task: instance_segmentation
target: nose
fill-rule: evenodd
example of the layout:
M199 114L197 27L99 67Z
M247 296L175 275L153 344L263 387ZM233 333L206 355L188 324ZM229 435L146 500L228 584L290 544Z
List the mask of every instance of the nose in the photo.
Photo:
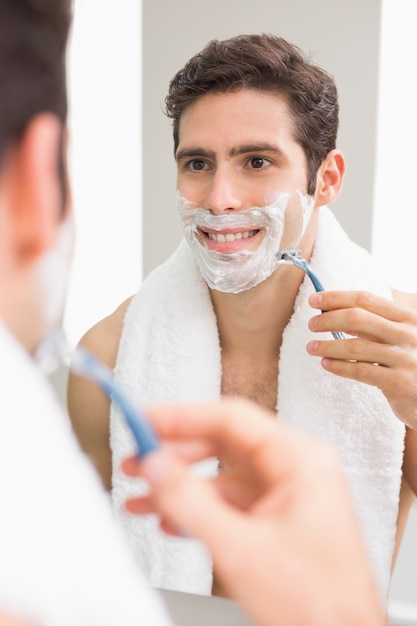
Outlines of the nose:
M218 168L214 174L211 180L205 204L205 208L209 210L214 214L221 214L225 212L236 211L242 209L244 204L242 186L230 170L219 169Z

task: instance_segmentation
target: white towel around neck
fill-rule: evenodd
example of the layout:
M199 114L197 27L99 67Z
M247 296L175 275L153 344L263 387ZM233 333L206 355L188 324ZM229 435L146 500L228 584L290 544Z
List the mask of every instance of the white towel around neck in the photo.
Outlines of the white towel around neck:
M364 535L381 589L382 596L386 598L389 583L391 562L394 547L403 451L404 428L394 416L382 394L375 388L331 375L323 370L319 360L305 353L307 341L318 336L308 330L308 321L316 312L309 307L307 298L315 290L306 276L295 302L293 315L284 332L280 356L278 387L278 410L280 418L300 429L333 443L341 456ZM216 320L208 290L187 244L183 241L175 253L148 277L128 308L118 354L115 373L139 404L171 401L213 400L219 398L221 386L221 359ZM212 563L204 548L196 541L167 537L160 532L155 517L140 518L128 515L122 510L125 497L147 487L127 478L119 471L120 459L135 450L132 439L116 407L111 407L111 443L113 454L113 496L116 514L124 527L137 561L153 585L157 587L210 595L212 582ZM390 290L369 255L350 240L327 207L320 208L318 227L311 265L326 289L362 289L390 298ZM207 475L216 471L216 462L210 461L196 469Z

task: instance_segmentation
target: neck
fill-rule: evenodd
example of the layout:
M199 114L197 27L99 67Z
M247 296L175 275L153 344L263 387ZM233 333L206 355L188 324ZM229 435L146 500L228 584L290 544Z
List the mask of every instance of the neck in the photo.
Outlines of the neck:
M269 278L250 290L236 294L227 294L216 291L212 291L213 304L217 319L221 346L223 351L231 351L254 356L259 353L266 358L276 356L280 348L282 332L292 313L294 301L304 276L302 271L294 267L282 266Z
M290 265L282 265L267 279L252 289L236 294L232 294L211 290L211 294L218 325L221 346L223 354L237 354L247 358L259 358L266 360L278 357L282 338L283 332L292 314L296 297L304 277L304 271ZM306 261L310 260L313 248L317 224L317 211L311 221L301 243L298 247Z

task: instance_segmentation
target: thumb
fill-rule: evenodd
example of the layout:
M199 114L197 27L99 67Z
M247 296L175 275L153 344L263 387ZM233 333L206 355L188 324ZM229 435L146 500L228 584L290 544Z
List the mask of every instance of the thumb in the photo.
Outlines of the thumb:
M237 535L239 527L246 524L242 513L223 500L211 481L198 478L191 473L186 465L163 450L158 451L146 457L141 466L141 474L149 482L152 492L152 500L156 505L157 509L172 523L188 535L199 539L205 543L214 558L228 546L230 547L230 538Z

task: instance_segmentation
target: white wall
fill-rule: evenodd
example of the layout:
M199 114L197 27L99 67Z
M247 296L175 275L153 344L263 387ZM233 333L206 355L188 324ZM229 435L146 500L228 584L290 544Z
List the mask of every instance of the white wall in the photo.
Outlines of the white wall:
M417 223L417 203L416 192L417 170L417 117L416 113L417 85L415 66L417 55L417 39L415 35L416 0L383 0L380 76L380 93L378 111L378 145L375 180L375 201L373 219L372 251L381 264L385 267L393 285L406 291L417 292L417 247L416 243Z
M119 4L109 0L76 0L73 27L68 53L69 72L68 79L70 115L69 124L72 137L70 147L70 175L72 180L77 232L77 239L65 323L66 331L71 342L75 343L90 326L113 311L118 304L137 290L142 277L141 136L141 8L139 0L126 0Z
M378 107L377 156L375 166L375 200L373 213L372 252L386 272L392 285L402 290L417 292L417 247L415 242L417 226L417 203L414 189L417 169L417 119L416 115L417 87L415 72L415 62L417 58L417 40L415 36L415 0L382 0L382 13ZM404 623L417 624L417 503L412 509L392 580L390 597L392 610L397 616L404 616Z

